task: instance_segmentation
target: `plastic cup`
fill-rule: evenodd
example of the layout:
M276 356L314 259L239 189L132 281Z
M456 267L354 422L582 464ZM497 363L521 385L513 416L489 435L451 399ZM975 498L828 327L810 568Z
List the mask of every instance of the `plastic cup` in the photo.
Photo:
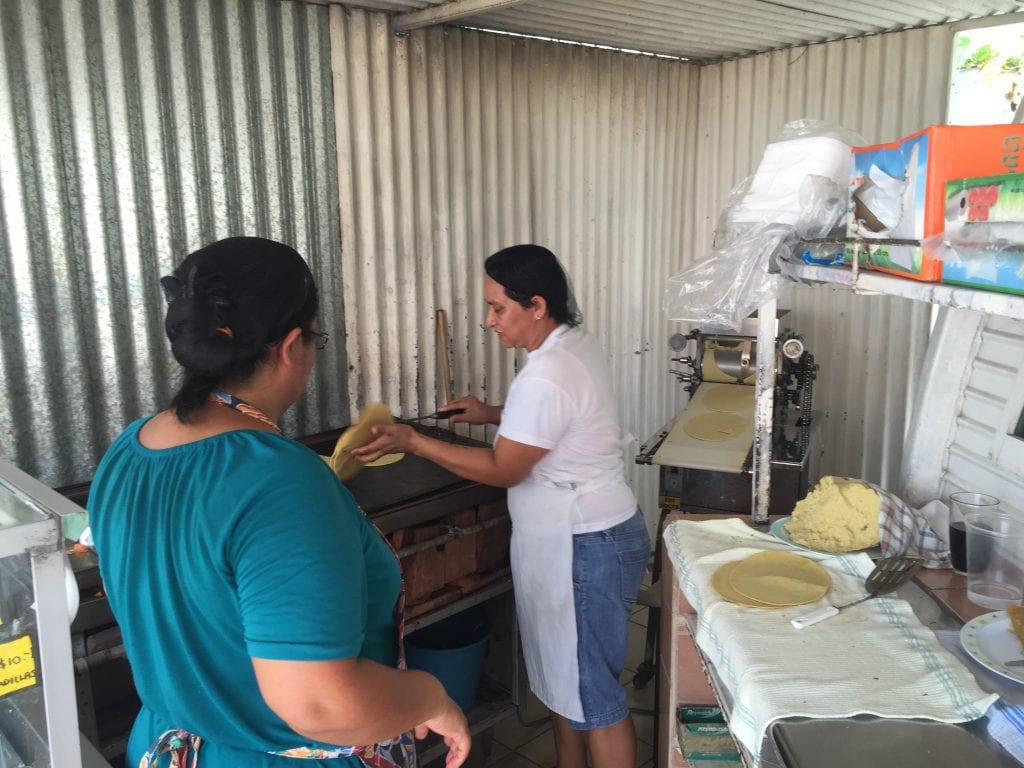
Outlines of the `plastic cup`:
M1009 605L1021 603L1024 598L1024 521L991 509L972 513L966 519L967 581L968 598L975 604L995 610L1004 609Z
M950 495L949 540L950 558L953 569L959 574L967 574L966 526L966 518L969 514L997 508L999 504L999 499L985 494L970 492L959 492Z

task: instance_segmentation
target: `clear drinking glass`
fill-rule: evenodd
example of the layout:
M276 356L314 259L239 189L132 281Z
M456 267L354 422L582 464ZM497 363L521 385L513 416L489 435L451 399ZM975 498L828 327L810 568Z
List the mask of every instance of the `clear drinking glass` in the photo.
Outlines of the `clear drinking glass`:
M966 517L967 583L967 597L973 603L994 610L1005 609L1008 605L1020 604L1024 595L1024 521L991 507L972 513Z
M950 495L949 540L951 563L956 573L967 574L967 558L966 537L967 533L966 520L967 515L986 510L998 510L999 500L992 496L984 494L971 492L960 492Z

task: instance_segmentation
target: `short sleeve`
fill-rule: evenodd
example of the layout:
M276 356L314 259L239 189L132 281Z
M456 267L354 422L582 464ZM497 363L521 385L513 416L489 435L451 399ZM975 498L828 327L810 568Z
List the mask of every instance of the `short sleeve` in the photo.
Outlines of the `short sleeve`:
M367 608L367 579L363 540L369 526L349 493L312 454L283 457L288 464L273 473L274 482L258 489L242 511L233 531L227 555L234 571L245 641L250 656L278 660L328 660L357 657L363 645Z
M511 387L503 409L499 435L513 441L546 449L553 448L570 427L575 409L570 397L561 386L547 378L520 374Z

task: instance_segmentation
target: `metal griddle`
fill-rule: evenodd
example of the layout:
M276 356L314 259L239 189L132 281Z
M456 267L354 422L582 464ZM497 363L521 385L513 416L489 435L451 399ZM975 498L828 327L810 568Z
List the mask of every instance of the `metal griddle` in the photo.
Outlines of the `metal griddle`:
M386 533L434 519L448 513L470 508L489 501L504 499L505 490L484 485L461 478L432 462L407 453L399 462L379 467L366 467L345 483L361 507L381 530ZM458 435L445 429L416 425L415 429L431 437L458 445L489 447L487 444ZM318 436L317 441L306 443L316 452L329 454L342 430Z

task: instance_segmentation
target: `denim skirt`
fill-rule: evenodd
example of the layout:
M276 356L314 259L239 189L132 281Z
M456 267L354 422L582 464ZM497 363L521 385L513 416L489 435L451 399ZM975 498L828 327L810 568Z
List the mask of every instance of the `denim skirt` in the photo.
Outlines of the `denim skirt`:
M646 569L651 547L643 516L639 509L630 519L603 531L573 535L573 578L580 688L580 695L585 717L585 722L568 721L575 730L590 730L615 724L627 716L626 692L619 679L625 663L627 632L632 607L637 597Z

